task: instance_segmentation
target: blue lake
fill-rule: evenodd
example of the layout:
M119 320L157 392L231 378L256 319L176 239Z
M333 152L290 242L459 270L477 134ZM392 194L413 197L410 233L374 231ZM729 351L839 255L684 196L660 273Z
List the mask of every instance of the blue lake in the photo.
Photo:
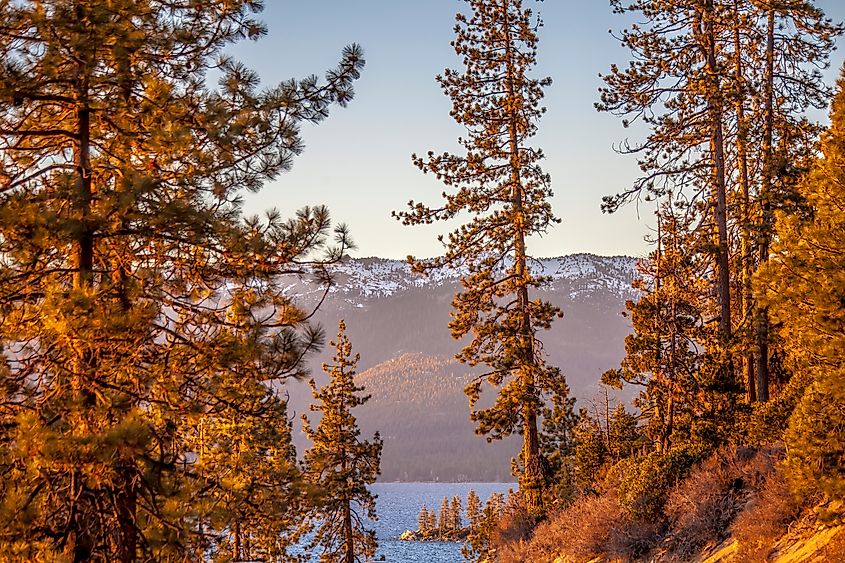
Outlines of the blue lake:
M370 488L378 496L377 501L378 522L373 524L379 543L378 557L383 556L385 561L395 563L455 563L463 561L461 554L461 544L452 542L415 542L401 541L397 538L404 531L417 529L418 512L423 504L438 511L444 496L450 499L456 495L460 497L465 508L467 492L473 488L484 503L490 495L497 492L506 493L509 488L517 488L515 483L377 483Z

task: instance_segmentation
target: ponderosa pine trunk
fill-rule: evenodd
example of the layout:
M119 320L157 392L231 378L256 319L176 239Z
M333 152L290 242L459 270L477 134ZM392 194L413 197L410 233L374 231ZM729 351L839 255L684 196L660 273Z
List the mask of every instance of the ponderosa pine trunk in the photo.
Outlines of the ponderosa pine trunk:
M730 263L727 218L726 180L722 105L720 89L719 72L716 55L715 7L712 0L706 0L704 4L703 25L703 37L705 44L705 69L708 80L706 95L710 134L710 151L712 171L711 202L717 234L716 275L716 290L720 314L719 319L719 335L722 346L726 349L730 348L732 330L731 319ZM722 370L722 385L729 386L733 384L733 371L731 362L727 361Z
M140 477L137 470L136 460L130 451L122 451L119 455L117 473L117 490L115 495L116 513L119 524L119 535L116 546L117 550L116 557L120 563L133 563L137 557L138 530L137 525L137 487ZM120 266L115 269L114 282L117 287L121 310L126 314L130 313L131 304L127 287L127 276L124 268Z
M91 146L91 112L88 99L89 84L84 62L77 65L76 87L76 137L74 146L75 178L75 211L79 219L79 226L73 259L75 272L73 283L76 290L87 291L93 285L94 269L94 238L90 222L92 195L92 170L90 158ZM85 501L87 496L80 468L74 468L71 477L71 494L72 498L65 546L64 550L74 563L82 563L91 560L94 548L94 540ZM72 418L70 422L78 433L85 435L90 432L87 416L88 407L94 399L86 389L86 380L93 377L92 357L83 347L82 356L77 359L71 376ZM84 18L81 7L77 6L77 16L81 23Z
M774 9L769 7L767 17L766 59L764 103L763 160L761 191L761 218L758 236L759 240L758 253L761 265L768 259L772 222L771 202L774 170L773 146L774 126L774 40L775 16ZM768 310L764 307L757 307L755 319L757 398L759 402L769 401L768 337L769 327Z
M543 509L542 493L544 486L544 475L542 462L540 458L537 415L534 349L528 289L528 276L522 180L520 174L521 163L517 125L519 117L515 110L516 89L514 83L513 47L511 43L508 1L503 0L502 7L504 16L505 42L507 69L506 86L509 105L509 142L512 192L512 210L514 234L514 274L518 287L519 310L522 317L520 329L521 371L524 398L522 403L523 443L521 455L523 467L519 482L520 491L526 508L532 514L541 513Z
M745 104L747 92L742 55L744 51L741 34L741 18L739 8L739 0L734 1L734 43L736 94L735 108L738 128L736 140L738 176L741 189L740 217L742 222L741 235L741 250L742 288L740 295L742 319L746 332L754 324L755 312L755 304L753 299L752 284L753 267L750 201L750 181L748 167L748 124L745 111ZM749 348L743 355L743 374L746 385L746 398L749 403L756 401L755 368L755 356L753 350Z
M347 500L343 508L344 544L344 563L355 563L354 534L352 522L352 516L351 512L350 501Z
M122 459L118 474L118 484L119 488L116 494L117 516L119 524L119 537L117 543L117 560L121 563L132 563L136 561L137 541L137 527L136 523L137 501L137 495L135 483L137 475L132 459Z
M667 452L671 447L674 426L675 394L677 359L677 320L678 316L677 307L677 275L675 263L678 252L674 245L677 240L677 233L673 233L671 240L673 244L672 253L673 269L670 273L670 278L671 285L669 293L670 297L669 352L669 367L667 391L666 421L664 426L663 451ZM676 223L673 219L672 224L673 231L677 229Z
M654 292L657 297L655 304L656 310L654 328L654 334L656 338L655 355L656 364L660 370L656 375L661 381L665 383L665 371L662 363L663 355L663 344L661 330L663 319L663 312L661 290L662 286L661 269L663 258L662 252L663 246L663 230L659 206L655 213L657 222L657 242L654 281ZM668 440L669 428L667 428L669 417L670 395L667 399L667 404L665 410L658 397L654 402L657 417L662 427L658 447L659 453L665 453L668 449ZM608 447L610 446L610 434L608 426ZM608 416L608 425L609 427L609 414Z
M233 557L233 561L237 562L241 560L241 529L240 520L236 520L234 528Z
M343 540L344 548L343 563L355 563L354 531L353 526L351 508L351 498L344 493L344 501L342 509L343 513ZM345 448L341 448L341 474L346 475L348 467L348 456ZM341 389L341 401L345 400L343 391Z

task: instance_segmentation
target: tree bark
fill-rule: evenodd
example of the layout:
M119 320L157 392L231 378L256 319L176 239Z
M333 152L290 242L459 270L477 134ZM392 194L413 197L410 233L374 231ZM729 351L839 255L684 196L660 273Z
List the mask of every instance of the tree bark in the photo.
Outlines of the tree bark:
M76 142L74 146L75 178L75 200L74 205L80 224L73 255L74 269L73 285L76 290L87 290L93 285L94 239L89 222L92 193L92 171L90 159L91 142L90 137L90 109L88 105L88 93L89 85L84 64L80 63L77 68L76 83ZM82 476L78 468L74 468L71 476L72 488L71 513L65 551L70 555L74 563L90 561L94 548L93 531L89 521L90 515L85 505L86 497ZM86 388L86 380L93 376L92 356L83 348L81 356L76 359L71 378L71 390L72 406L71 423L75 434L84 436L91 432L88 422L87 410L94 400L93 396ZM81 22L84 18L81 7L77 5L77 17Z
M137 508L137 495L135 485L136 472L134 466L123 458L122 464L118 471L118 490L116 496L117 517L119 524L119 534L116 557L120 563L131 563L136 560L137 540L136 512Z
M672 225L672 253L673 266L669 280L671 284L669 292L670 296L670 326L669 373L667 389L668 394L666 411L666 419L663 444L664 452L670 449L672 442L672 435L674 428L675 390L677 370L677 321L678 317L677 306L677 259L678 253L677 246L677 223L673 216Z
M344 543L344 563L355 563L354 537L351 512L350 501L347 500L344 505L343 509Z
M516 111L515 71L513 61L514 54L510 29L508 0L502 0L505 36L505 55L507 63L507 74L506 79L508 104L511 198L514 234L514 273L518 289L518 306L521 317L520 333L521 363L521 374L523 390L522 410L523 442L521 455L523 468L519 481L519 486L526 509L533 514L543 513L542 493L545 479L539 448L536 387L536 366L528 289L529 273L527 266L523 189L520 170L521 163L517 125L519 117Z
M723 123L723 109L720 91L719 70L716 57L716 33L714 27L714 6L712 0L706 0L703 17L706 64L705 68L708 80L706 96L710 123L710 148L712 163L711 203L714 213L714 220L717 232L716 278L716 289L720 313L719 322L719 333L721 344L726 350L730 348L732 333L729 248L727 217L726 181ZM733 385L733 370L731 361L727 361L723 369L723 385L729 387Z
M233 561L236 562L241 560L241 530L240 521L236 519L234 530L233 555Z
M774 124L774 38L775 16L774 9L769 8L767 18L766 68L764 100L765 108L763 139L763 167L761 191L761 222L758 235L759 239L758 253L761 264L768 260L770 235L772 226L771 202L774 170L773 146ZM755 333L756 343L756 357L757 399L760 403L769 400L768 334L769 330L768 310L759 306L756 311Z
M751 236L750 185L748 166L748 124L745 112L746 85L742 55L743 51L741 32L741 15L739 9L739 0L734 1L734 34L736 97L735 108L738 123L737 140L737 162L739 179L741 187L741 208L742 234L741 247L742 281L741 301L742 309L742 322L747 332L754 323L755 307L752 289L753 261ZM746 398L749 403L756 401L755 368L754 353L750 345L743 355L744 380L746 384ZM746 340L750 343L750 337Z

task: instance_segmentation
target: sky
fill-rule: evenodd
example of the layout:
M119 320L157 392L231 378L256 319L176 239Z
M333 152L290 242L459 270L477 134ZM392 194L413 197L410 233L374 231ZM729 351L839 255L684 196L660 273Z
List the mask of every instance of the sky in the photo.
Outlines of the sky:
M335 221L347 224L358 247L353 256L393 258L434 256L443 252L436 235L450 231L450 224L406 227L391 217L391 210L403 210L410 199L437 204L444 186L412 165L410 154L457 149L456 140L463 130L449 118L450 103L433 78L445 68L460 68L451 45L455 13L464 7L461 0L269 0L261 17L270 32L257 42L243 42L230 49L231 54L259 73L265 85L322 72L335 66L345 45L358 42L364 49L366 66L355 87L355 98L347 108L335 107L327 120L317 126L303 125L305 152L294 161L293 169L246 199L245 211L251 215L275 207L288 216L305 205L327 204ZM548 0L535 5L543 21L535 76L553 78L543 103L547 108L534 143L547 155L543 167L552 176L553 208L562 221L542 237L529 240L529 253L540 258L588 251L600 255L645 255L650 249L643 239L652 223L653 208L630 205L611 215L600 212L601 197L627 188L638 175L635 157L617 154L613 149L632 135L616 117L594 110L601 74L614 63L625 66L630 56L608 32L624 27L624 17L612 13L608 0ZM837 21L845 20L845 0L817 0L816 4ZM845 57L845 41L841 40L826 75L832 85Z

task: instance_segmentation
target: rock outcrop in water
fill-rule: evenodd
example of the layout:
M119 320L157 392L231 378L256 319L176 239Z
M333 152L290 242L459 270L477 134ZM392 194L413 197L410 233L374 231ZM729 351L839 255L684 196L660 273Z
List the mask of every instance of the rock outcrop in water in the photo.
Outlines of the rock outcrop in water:
M458 530L450 530L441 534L438 530L427 534L419 530L407 530L400 535L399 539L403 541L441 541L464 542L471 532L471 528L467 526Z

